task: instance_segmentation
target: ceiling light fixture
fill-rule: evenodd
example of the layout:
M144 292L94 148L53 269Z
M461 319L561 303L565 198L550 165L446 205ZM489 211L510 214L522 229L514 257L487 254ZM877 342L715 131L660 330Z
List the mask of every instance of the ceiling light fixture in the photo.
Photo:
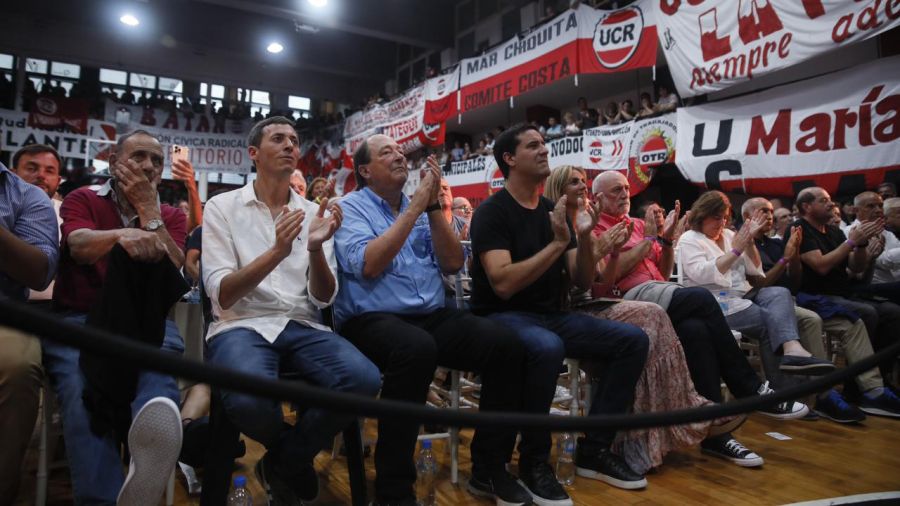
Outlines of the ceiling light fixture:
M120 17L120 22L128 26L133 27L139 25L139 21L133 14L127 13Z
M327 5L328 1L329 0L308 0L309 3L313 6L319 8L325 7Z
M266 48L268 52L273 54L277 54L283 51L284 48L283 45L277 42L272 42Z

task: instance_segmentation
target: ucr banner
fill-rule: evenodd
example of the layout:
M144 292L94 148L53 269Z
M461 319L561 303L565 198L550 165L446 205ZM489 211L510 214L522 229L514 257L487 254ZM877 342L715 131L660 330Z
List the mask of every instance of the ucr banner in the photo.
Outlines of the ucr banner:
M579 8L577 12L579 17L578 54L578 73L610 73L655 65L658 45L653 5L650 0L636 2L623 9L608 11L585 8Z
M887 172L900 170L900 73L900 57L881 59L839 72L728 100L678 110L677 164L687 180L707 188L775 196L794 196L799 189L812 185L821 186L833 193L857 192L883 181Z
M900 3L896 0L805 0L801 1L735 0L714 2L670 0L658 0L659 37L676 86L683 97L709 93L800 62L839 47L861 41L900 25Z

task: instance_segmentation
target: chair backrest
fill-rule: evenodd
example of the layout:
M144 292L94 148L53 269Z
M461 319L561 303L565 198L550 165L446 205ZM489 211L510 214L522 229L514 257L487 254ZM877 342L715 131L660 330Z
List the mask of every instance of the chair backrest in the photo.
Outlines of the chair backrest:
M684 272L680 253L680 249L676 247L673 252L674 256L674 264L672 273L670 276L670 280L679 284L683 284L683 274Z
M454 287L456 307L458 309L467 309L468 307L467 301L470 299L470 295L466 294L464 286L464 283L471 283L471 279L468 269L468 255L471 255L471 241L466 240L464 241L460 241L463 247L464 251L468 253L467 257L464 259L464 263L462 269L454 275Z

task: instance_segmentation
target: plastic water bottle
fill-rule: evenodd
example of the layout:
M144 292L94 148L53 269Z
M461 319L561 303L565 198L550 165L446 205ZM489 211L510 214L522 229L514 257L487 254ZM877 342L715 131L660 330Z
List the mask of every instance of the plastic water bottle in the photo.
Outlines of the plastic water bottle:
M233 488L227 498L227 506L252 506L252 497L249 491L246 487L246 477L242 475L239 475L233 478Z
M574 484L575 472L575 465L574 461L575 451L575 437L570 433L562 433L557 440L557 451L556 478L560 484L568 486Z
M420 506L436 506L436 492L435 485L437 470L437 466L435 458L432 451L432 440L425 440L421 442L421 448L416 461L417 478L416 489L417 501Z
M727 291L720 291L716 297L721 309L723 314L727 315L728 313L729 304L727 298Z

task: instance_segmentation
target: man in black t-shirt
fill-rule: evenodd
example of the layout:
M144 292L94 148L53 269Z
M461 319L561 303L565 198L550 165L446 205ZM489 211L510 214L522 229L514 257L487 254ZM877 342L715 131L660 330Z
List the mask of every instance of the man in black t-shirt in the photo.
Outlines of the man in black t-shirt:
M754 239L767 280L771 280L772 284L788 288L798 296L795 311L801 343L815 356L821 358L826 356L822 336L824 330L828 338L837 338L849 365L873 355L873 348L863 321L843 306L833 303L825 305L820 302L821 296L814 296L796 291L802 282L802 263L798 251L803 236L798 224L787 228L785 232L792 240L786 245L781 241L767 236L773 225L773 206L768 200L758 197L747 200L742 207L742 215L745 221L760 209L770 219ZM831 389L817 394L815 410L818 414L838 423L856 423L865 420L864 412L847 402L837 390ZM855 376L855 385L863 394L880 393L884 390L885 383L878 369L874 367ZM801 302L808 306L801 307Z
M550 173L547 148L539 131L531 125L518 125L504 131L495 141L494 156L506 180L506 187L481 204L472 219L471 232L474 259L472 271L473 285L472 304L474 312L485 315L512 328L526 347L526 362L524 411L547 414L552 402L560 366L565 356L604 361L602 380L591 403L591 414L625 413L633 402L634 388L640 376L647 356L649 339L643 331L632 325L561 311L561 302L567 288L566 275L580 288L588 288L593 281L596 262L593 257L591 232L600 212L584 204L576 217L575 226L567 222L565 196L555 205L541 195L541 185ZM549 430L523 431L520 445L519 474L537 504L571 505L569 497L558 483L548 462L551 442ZM647 486L644 477L632 470L623 458L609 451L615 431L593 431L579 441L575 460L577 475L601 480L621 488L632 489Z
M826 191L818 186L803 189L797 196L796 203L801 218L795 224L801 227L803 236L800 246L800 256L803 266L801 291L827 295L829 299L858 313L863 320L875 351L882 349L895 342L900 334L895 331L900 325L900 306L891 302L874 299L864 295L871 288L860 281L870 264L866 248L869 239L880 234L884 224L883 220L869 221L851 229L848 237L837 227L828 225L834 205ZM896 417L900 416L900 399L890 386L865 393L860 400L860 409L870 414ZM890 378L894 360L890 358L880 364L882 377ZM790 240L791 228L786 231L785 242Z

